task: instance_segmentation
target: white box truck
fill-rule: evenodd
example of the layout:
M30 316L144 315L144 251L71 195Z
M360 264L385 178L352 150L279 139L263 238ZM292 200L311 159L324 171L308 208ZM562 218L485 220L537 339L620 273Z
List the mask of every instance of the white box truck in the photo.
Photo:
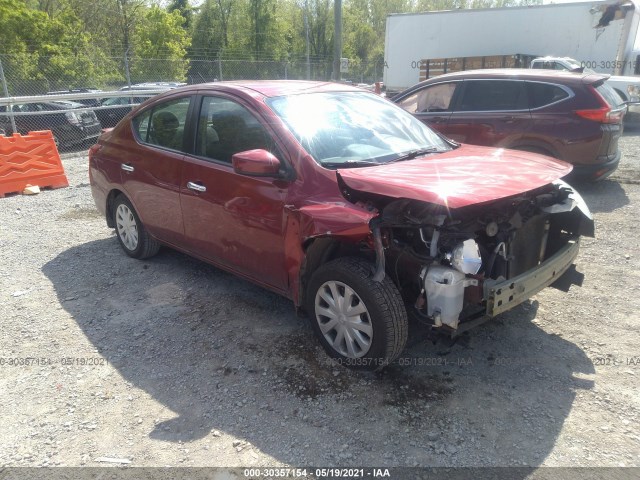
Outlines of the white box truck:
M436 58L441 63L446 59L453 59L448 64L463 65L461 58L504 57L506 63L511 58L528 58L532 56L570 57L577 60L583 66L602 73L631 76L640 74L638 35L640 11L634 1L593 1L586 2L486 9L475 9L406 14L393 14L387 17L385 45L384 83L388 91L400 91L420 81L421 70L424 79L426 63Z

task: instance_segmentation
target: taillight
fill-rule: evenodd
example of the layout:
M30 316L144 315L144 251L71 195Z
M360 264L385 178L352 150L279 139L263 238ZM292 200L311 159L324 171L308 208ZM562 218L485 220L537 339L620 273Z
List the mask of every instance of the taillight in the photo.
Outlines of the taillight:
M75 112L66 112L65 115L68 121L73 125L79 125L80 123L80 121L78 117Z
M622 119L624 110L612 110L609 106L595 109L589 109L579 110L575 111L576 114L586 119L603 123L611 124L620 123Z
M102 145L98 144L94 144L89 148L88 153L89 159L91 159L102 147Z
M610 124L614 124L621 123L626 110L625 108L613 110L604 97L591 85L590 89L600 104L600 108L576 110L575 113L583 118L601 123Z

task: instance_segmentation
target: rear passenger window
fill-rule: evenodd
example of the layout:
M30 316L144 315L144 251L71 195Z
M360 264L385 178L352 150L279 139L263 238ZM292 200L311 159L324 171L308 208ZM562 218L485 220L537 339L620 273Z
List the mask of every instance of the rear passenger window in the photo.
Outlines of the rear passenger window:
M463 94L458 111L500 111L523 110L528 108L525 90L523 81L515 80L466 80Z
M596 87L596 89L600 94L607 102L611 107L617 107L624 103L624 101L620 95L609 85L604 83Z
M227 99L216 97L204 97L202 104L196 138L196 155L231 164L232 155L239 152L256 149L263 149L277 155L273 141L262 125L247 109L235 102Z
M557 102L568 97L569 95L565 90L556 85L542 83L528 82L527 86L530 108L537 108Z
M184 135L184 131L190 100L188 97L158 105L151 110L142 113L134 118L133 123L134 130L139 139L145 143L161 147L179 151L183 150Z

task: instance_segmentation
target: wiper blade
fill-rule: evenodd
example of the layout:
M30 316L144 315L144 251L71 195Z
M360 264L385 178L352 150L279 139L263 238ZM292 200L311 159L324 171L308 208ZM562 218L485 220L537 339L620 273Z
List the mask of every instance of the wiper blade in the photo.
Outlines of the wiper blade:
M345 168L357 167L378 166L382 164L381 163L364 160L349 160L342 162L322 162L321 165L327 168L334 168L347 167Z
M412 150L386 163L393 163L401 161L410 160L414 159L419 156L430 153L441 153L445 151L440 149L436 147L427 147L429 148L424 148Z

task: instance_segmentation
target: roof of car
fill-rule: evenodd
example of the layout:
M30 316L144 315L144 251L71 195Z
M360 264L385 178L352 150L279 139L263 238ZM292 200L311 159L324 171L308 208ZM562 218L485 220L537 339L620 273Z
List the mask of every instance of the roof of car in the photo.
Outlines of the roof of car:
M594 76L603 79L608 78L607 74L580 73L574 72L539 69L523 69L506 68L502 69L493 69L471 70L449 73L430 78L427 82L446 79L480 79L485 78L489 79L506 78L511 78L533 80L551 80L569 82L582 82L588 78L593 79Z
M271 97L309 93L340 91L345 91L362 92L363 89L340 83L297 80L250 80L246 81L227 81L193 85L180 89L213 89L244 91L249 90L266 97Z

